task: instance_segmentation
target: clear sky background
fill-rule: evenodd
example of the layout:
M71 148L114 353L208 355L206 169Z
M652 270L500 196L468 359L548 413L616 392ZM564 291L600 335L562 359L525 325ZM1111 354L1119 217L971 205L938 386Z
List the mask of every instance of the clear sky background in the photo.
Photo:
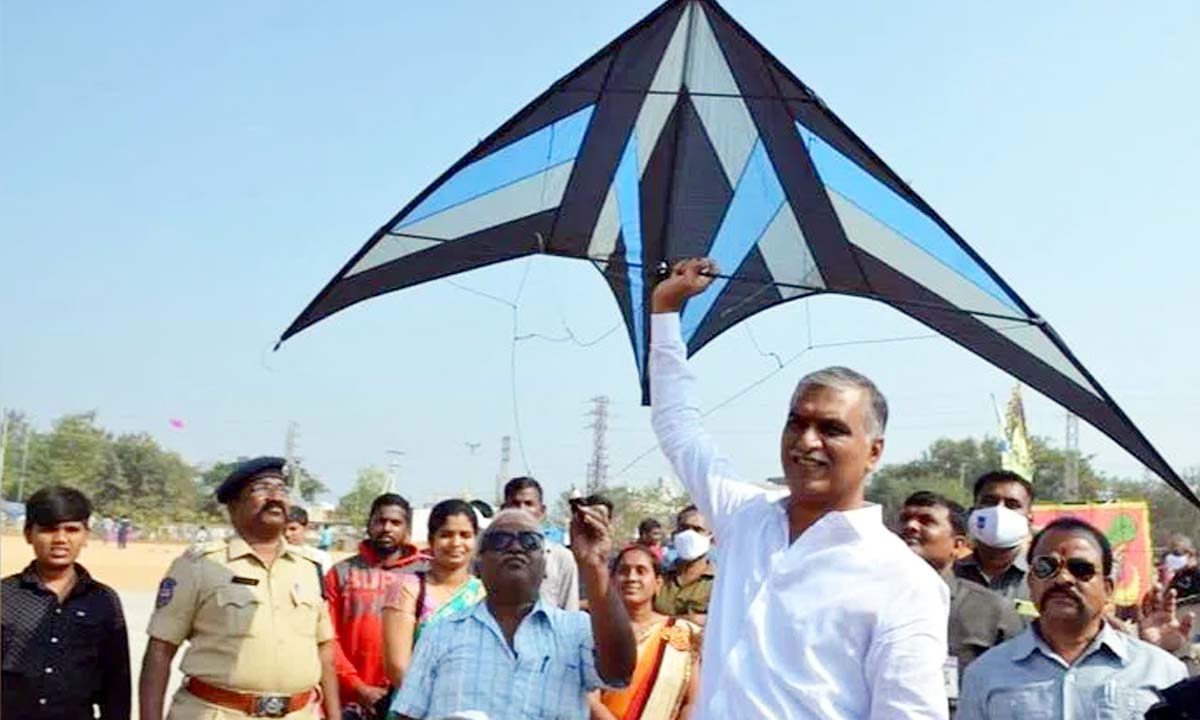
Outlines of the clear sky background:
M586 415L592 395L612 396L610 455L614 482L647 483L668 471L657 450L624 467L654 444L628 341L616 331L590 348L532 338L518 343L513 371L511 309L441 281L378 298L337 314L270 352L278 335L368 236L461 155L543 89L653 8L646 2L452 2L3 3L0 7L0 138L4 168L0 215L0 405L25 410L43 428L60 414L91 409L114 431L147 431L194 463L281 451L288 420L299 422L301 456L338 495L349 487L358 467L388 464L387 449L403 450L402 488L420 503L463 490L490 495L502 434L515 436L513 473L533 471L554 493L583 482L591 441ZM834 3L728 0L726 7L881 155L1045 318L1177 469L1200 464L1194 408L1200 403L1196 167L1200 166L1200 101L1193 89L1200 60L1200 4L1192 2ZM778 474L778 434L792 386L805 370L845 363L873 376L893 403L885 460L911 460L934 438L996 434L992 395L1003 405L1012 384L1006 375L947 341L939 338L815 349L708 416L708 425L750 480ZM773 372L776 361L756 350L791 358L809 345L926 335L929 331L882 304L824 296L778 307L725 334L696 357L706 404L715 406ZM519 332L596 339L621 320L601 275L585 263L535 257L458 276L458 283L511 300L524 280L517 317ZM1103 470L1138 477L1138 462L1085 425L1079 443ZM1062 443L1065 414L1032 391L1025 398L1031 430Z

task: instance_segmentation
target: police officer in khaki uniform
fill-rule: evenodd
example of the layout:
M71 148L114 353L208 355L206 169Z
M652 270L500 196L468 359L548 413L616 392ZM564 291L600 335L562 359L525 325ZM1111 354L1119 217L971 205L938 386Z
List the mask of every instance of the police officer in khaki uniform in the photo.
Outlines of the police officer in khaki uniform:
M148 630L150 636L139 685L141 720L161 720L172 658L185 639L190 642L180 666L186 678L173 699L168 716L172 720L221 720L250 717L268 717L304 720L319 718L319 705L323 704L326 718L341 718L334 664L334 633L322 594L318 561L304 548L287 544L282 536L287 522L288 497L283 458L262 457L239 464L217 490L217 499L227 506L237 537L196 545L175 561L162 581Z

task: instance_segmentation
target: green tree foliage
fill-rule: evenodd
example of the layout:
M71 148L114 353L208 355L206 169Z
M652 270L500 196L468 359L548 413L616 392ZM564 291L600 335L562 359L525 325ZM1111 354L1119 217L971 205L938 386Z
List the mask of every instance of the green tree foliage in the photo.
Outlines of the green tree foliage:
M1153 544L1157 547L1165 546L1172 535L1182 534L1200 543L1200 512L1165 483L1156 477L1143 480L1114 480L1109 482L1109 493L1112 500L1146 500L1150 509L1150 523ZM1200 467L1194 467L1182 472L1183 478L1195 492L1200 492Z
M173 521L192 521L200 518L199 501L194 469L175 453L163 449L146 433L119 436L111 445L111 451L117 462L119 480L100 489L93 498L97 505L108 509L108 514L129 516L152 525L162 524Z
M675 517L679 511L691 503L684 494L664 491L658 487L631 487L619 486L604 489L600 494L613 502L615 519L614 536L619 544L635 539L638 524L645 518L655 518L661 522L668 534L674 526ZM563 493L558 499L553 509L552 518L565 525L569 519L568 493Z
M234 460L216 463L202 473L197 480L199 512L204 516L210 519L219 519L225 516L223 506L216 500L216 491L220 485L232 471L239 460Z
M934 441L918 459L904 463L884 465L872 477L867 493L868 500L884 505L885 518L894 518L904 499L913 492L924 490L938 492L968 507L974 502L971 496L974 482L981 474L1001 468L1001 442L989 436L981 440L944 438ZM1033 437L1031 443L1035 467L1034 483L1037 502L1064 502L1072 499L1066 497L1064 482L1067 453L1051 446L1045 438ZM1090 457L1080 457L1078 463L1080 495L1076 501L1112 500L1112 482L1092 468Z
M297 463L297 467L293 469L293 481L296 485L296 494L304 501L310 503L315 501L318 496L327 492L329 488L306 468Z
M128 515L137 523L152 526L174 521L189 521L200 513L194 468L173 452L165 450L148 434L129 434L115 437L98 424L94 412L65 415L54 422L49 432L38 432L18 413L11 414L10 441L5 457L4 496L15 500L20 493L22 500L40 488L57 483L79 489L92 499L97 515L117 516ZM20 481L22 463L26 469L23 488Z
M353 487L350 492L342 496L339 500L337 511L346 521L361 527L365 527L368 517L370 506L374 499L384 492L387 480L387 471L375 466L370 466L359 470Z

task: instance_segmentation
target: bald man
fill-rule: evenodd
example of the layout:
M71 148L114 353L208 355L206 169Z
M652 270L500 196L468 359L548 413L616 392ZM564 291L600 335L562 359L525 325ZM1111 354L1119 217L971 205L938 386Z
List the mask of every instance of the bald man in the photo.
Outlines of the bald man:
M611 527L601 512L584 507L577 510L572 522L572 548L590 598L592 613L565 611L544 602L538 593L545 574L545 542L536 519L523 510L507 509L500 512L479 538L479 570L488 594L484 603L425 629L403 686L393 701L391 712L403 718L434 718L470 711L481 712L493 720L535 717L588 718L587 692L600 688L620 688L628 685L636 660L636 645L626 611L609 578L607 560L613 547Z

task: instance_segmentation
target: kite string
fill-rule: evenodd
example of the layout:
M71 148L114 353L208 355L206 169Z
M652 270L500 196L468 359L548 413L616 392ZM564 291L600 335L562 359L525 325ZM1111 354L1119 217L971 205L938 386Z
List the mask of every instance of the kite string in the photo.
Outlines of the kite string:
M519 396L517 380L517 361L519 318L519 302L529 276L533 260L532 255L524 264L523 271L513 299L511 303L511 325L512 337L510 347L510 373L511 403L513 419L514 431L520 456L527 476L533 474L529 464L523 440L519 408Z
M517 365L517 349L520 342L532 339L539 339L551 342L571 342L579 347L588 348L600 343L618 330L622 325L618 323L591 340L580 340L567 324L560 311L560 318L566 335L562 337L554 337L535 332L523 334L519 333L519 320L520 302L532 268L533 256L529 256L525 264L512 300L474 288L448 278L442 278L446 283L457 289L509 308L511 321L510 368L511 405L515 438L518 451L527 475L533 475L524 445L520 413Z
M777 375L784 369L812 350L861 345L871 345L924 340L941 338L941 334L933 333L852 341L831 342L814 344L811 341L811 326L809 327L810 341L808 346L780 363L778 367L772 370L701 413L701 417L707 417L744 396ZM659 445L655 443L647 448L613 474L618 477L651 454ZM996 328L1000 331L1025 327L1025 324L1018 323L1008 327Z

